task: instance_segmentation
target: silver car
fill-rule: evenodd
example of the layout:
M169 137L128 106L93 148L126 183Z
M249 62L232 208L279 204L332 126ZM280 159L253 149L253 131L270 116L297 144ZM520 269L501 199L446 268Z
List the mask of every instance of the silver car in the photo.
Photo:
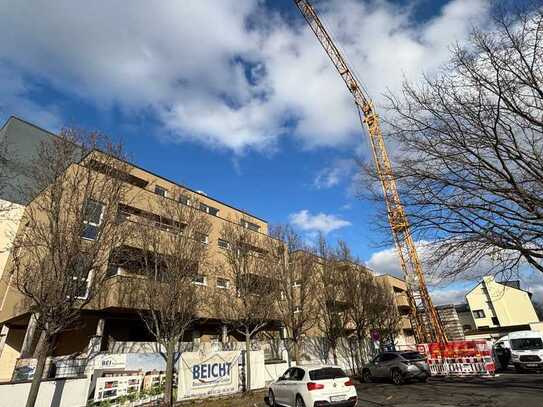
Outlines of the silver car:
M374 379L392 379L393 383L398 385L403 383L407 380L413 379L417 380L424 381L430 376L430 371L428 365L424 356L417 352L411 351L405 352L386 352L378 354L372 361L364 366L362 374L364 382L370 382Z

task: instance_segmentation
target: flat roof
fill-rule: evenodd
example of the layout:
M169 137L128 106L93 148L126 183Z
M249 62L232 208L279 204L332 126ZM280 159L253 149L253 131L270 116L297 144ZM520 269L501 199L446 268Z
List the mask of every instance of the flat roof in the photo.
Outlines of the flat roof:
M187 190L193 193L211 200L221 204L235 210L268 224L268 221L257 216L256 216L249 212L238 208L224 202L181 184L175 181L153 172L134 163L126 160L120 160L132 166L153 176ZM37 125L19 117L12 114L5 122L0 129L0 131L4 129L11 120L17 120L25 124L33 127L45 133L50 136L59 137L58 135Z

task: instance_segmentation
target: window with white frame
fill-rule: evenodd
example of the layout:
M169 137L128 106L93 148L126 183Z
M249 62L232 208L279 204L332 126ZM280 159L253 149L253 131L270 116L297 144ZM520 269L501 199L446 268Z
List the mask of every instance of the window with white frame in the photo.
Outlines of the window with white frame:
M202 243L207 244L208 242L208 237L206 234L199 232L195 232L194 237L196 240Z
M92 279L92 272L90 260L89 258L83 255L81 255L75 258L71 269L72 286L70 294L79 299L86 299L89 294L90 286Z
M203 203L200 203L200 210L209 214L214 215L212 216L217 216L219 209L212 207Z
M301 313L302 311L302 307L300 305L296 305L294 308L294 313Z
M195 275L192 279L192 283L196 285L207 285L207 278L205 275L199 274L197 275Z
M218 245L219 247L224 249L228 249L229 247L230 246L228 241L219 238L218 241Z
M485 314L484 310L474 310L473 312L474 318L485 318Z
M100 227L102 222L103 215L104 205L100 202L88 199L85 203L84 211L83 224L83 228L81 236L85 239L92 240L96 240L99 234Z
M219 277L218 277L216 282L216 286L219 288L223 288L225 289L229 288L229 280L225 278Z
M243 219L241 222L241 224L242 226L251 230L259 232L260 226L256 224Z
M297 288L301 287L302 284L300 280L297 280L293 282L292 286L293 288Z
M178 200L181 204L188 206L190 206L191 202L191 200L189 196L185 194L180 194Z
M167 190L164 188L160 186L156 185L155 188L155 193L158 195L165 197L167 197Z

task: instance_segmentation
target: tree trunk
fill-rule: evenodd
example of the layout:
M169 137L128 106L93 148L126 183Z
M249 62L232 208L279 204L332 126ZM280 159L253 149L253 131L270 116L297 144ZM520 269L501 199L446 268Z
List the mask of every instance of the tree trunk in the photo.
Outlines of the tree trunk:
M36 403L39 390L47 358L53 346L54 338L48 336L46 332L42 332L37 347L38 347L36 368L34 373L26 404L26 407L34 407Z
M300 359L299 353L300 353L299 349L299 345L298 341L293 341L293 346L294 360L295 360L297 367L300 363L299 357Z
M337 365L338 363L337 355L337 351L336 349L337 345L334 345L332 348L332 352L334 365Z
M173 381L174 359L174 353L177 340L173 339L168 342L166 350L166 374L165 381L164 404L167 406L173 406Z
M250 334L246 333L246 352L245 359L246 363L245 380L245 391L249 391L251 388L251 370L250 355L251 349L250 338Z
M289 339L285 339L283 340L287 353L287 360L288 368L290 368L292 364L292 357L290 349Z

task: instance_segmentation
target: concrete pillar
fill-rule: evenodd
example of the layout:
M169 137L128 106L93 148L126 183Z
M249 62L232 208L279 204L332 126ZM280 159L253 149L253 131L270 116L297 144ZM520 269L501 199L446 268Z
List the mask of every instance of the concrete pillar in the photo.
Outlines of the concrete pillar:
M28 358L32 357L33 351L33 347L35 340L37 326L37 322L38 314L34 314L31 315L22 344L20 358Z
M91 337L89 342L88 349L88 355L94 355L100 352L102 348L104 336L105 326L105 318L100 318L97 323L95 335Z
M228 342L228 329L226 325L222 325L221 330L221 342L224 344Z
M3 325L1 330L0 333L0 359L1 357L6 340L9 333L9 328L7 325Z

